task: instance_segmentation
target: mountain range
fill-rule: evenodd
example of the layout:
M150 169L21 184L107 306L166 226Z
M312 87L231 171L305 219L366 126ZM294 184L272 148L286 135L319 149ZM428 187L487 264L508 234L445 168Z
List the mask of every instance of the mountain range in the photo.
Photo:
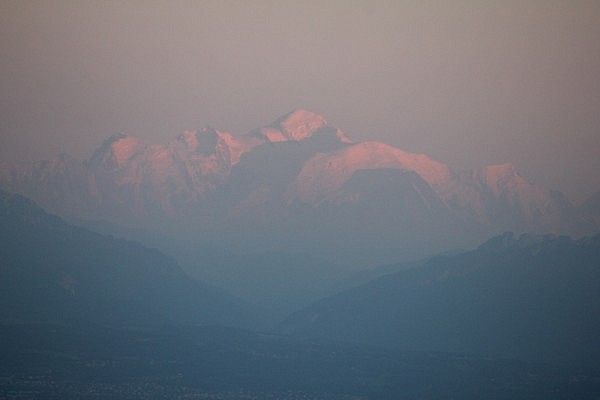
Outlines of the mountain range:
M163 236L243 253L283 250L308 253L350 264L375 264L419 257L446 250L473 245L503 231L581 235L596 232L599 226L586 208L574 206L563 194L532 184L509 164L488 166L471 171L457 171L423 154L415 154L378 142L354 142L343 132L330 124L321 116L305 110L296 110L244 135L235 135L209 127L183 133L165 145L149 144L133 136L117 134L107 138L88 160L80 161L66 155L48 161L19 164L0 164L0 187L30 197L45 209L70 220L88 222L99 221L110 225L115 232L128 230L160 232Z
M178 145L141 145L138 139L120 135L107 140L87 163L63 156L54 161L26 166L4 166L6 187L17 184L42 197L72 221L156 244L185 262L186 272L174 259L151 247L77 226L47 212L26 197L0 190L0 358L8 361L1 366L0 395L42 393L50 398L124 397L201 398L349 398L396 399L400 393L408 398L597 398L600 323L596 312L600 307L600 234L577 239L558 235L502 234L469 251L455 248L469 243L461 235L477 237L509 225L532 231L594 230L597 196L576 208L561 195L530 184L509 166L488 167L481 171L457 173L425 156L410 154L379 142L353 143L342 132L326 125L310 134L316 123L287 128L297 112L240 138L222 134L244 151L201 154L200 133L186 133L196 155ZM348 267L348 258L364 267L403 253L423 242L422 252L453 246L454 250L433 257L358 270ZM460 201L477 198L490 200L479 214ZM234 254L236 236L253 254ZM174 160L185 152L189 169L183 172ZM166 150L169 162L158 162ZM275 245L287 251L266 251ZM260 329L260 334L238 328ZM223 287L240 299L212 285Z

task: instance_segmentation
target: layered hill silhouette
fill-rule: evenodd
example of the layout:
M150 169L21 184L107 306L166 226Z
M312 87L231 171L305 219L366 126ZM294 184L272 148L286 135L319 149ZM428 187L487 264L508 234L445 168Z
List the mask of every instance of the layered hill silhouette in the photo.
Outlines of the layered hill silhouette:
M58 217L48 214L24 197L0 191L0 315L0 321L7 323L66 323L83 322L116 325L142 325L160 326L164 324L221 324L235 326L248 326L250 322L250 309L240 301L217 289L188 278L171 258L136 243L105 236L66 224Z
M422 266L388 275L320 301L288 318L281 326L282 331L304 337L324 337L415 350L456 352L546 360L568 360L596 365L599 356L600 318L600 235L576 240L567 237L523 235L519 237L509 233L490 240L475 250L456 255L435 257Z
M164 145L149 144L133 136L117 134L110 137L84 162L62 155L53 160L28 164L0 165L0 186L31 198L46 209L70 220L101 221L130 228L150 230L244 253L289 250L337 258L356 264L379 263L428 255L438 251L472 245L504 231L580 235L596 232L597 224L584 208L577 208L561 194L535 185L522 176L509 164L490 166L470 171L457 171L425 155L412 153L378 142L352 142L346 134L328 123L323 117L305 110L295 110L272 123L243 135L235 135L212 128L186 132Z

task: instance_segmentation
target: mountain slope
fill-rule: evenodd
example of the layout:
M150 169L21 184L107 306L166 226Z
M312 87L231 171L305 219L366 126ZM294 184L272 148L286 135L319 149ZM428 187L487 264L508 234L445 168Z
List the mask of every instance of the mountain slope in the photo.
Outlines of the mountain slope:
M167 323L248 324L248 311L241 303L216 289L197 283L186 276L173 260L156 251L134 243L96 234L64 223L60 218L46 213L30 201L20 196L0 191L0 319L4 321L60 322L78 320L114 324L137 325L142 324L159 325Z
M593 363L600 354L600 235L575 241L566 237L536 237L524 235L517 239L513 234L507 234L493 239L473 251L454 256L436 257L421 267L385 276L367 284L323 300L291 316L281 327L283 331L303 336L319 336L410 349L476 353L537 359L569 359Z

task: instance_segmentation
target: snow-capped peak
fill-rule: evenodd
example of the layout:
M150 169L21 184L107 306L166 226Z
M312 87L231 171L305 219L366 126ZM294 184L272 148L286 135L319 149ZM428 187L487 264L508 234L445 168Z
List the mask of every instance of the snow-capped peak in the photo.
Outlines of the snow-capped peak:
M415 172L435 189L447 183L451 176L451 172L447 166L431 159L425 155L409 153L389 145L379 142L371 141L359 143L345 147L330 153L319 153L305 163L294 184L292 191L301 201L308 203L314 203L325 195L333 193L344 185L356 171L363 170L388 169L396 169Z
M282 132L284 136L291 140L302 140L311 136L314 132L327 125L325 118L315 113L301 109L297 109L277 119L272 125L273 127L278 128Z
M270 142L301 141L309 138L316 134L323 135L332 136L342 143L352 143L352 141L340 130L328 124L324 117L313 112L302 109L297 109L282 116L269 125L251 132L251 136L257 137L263 140Z

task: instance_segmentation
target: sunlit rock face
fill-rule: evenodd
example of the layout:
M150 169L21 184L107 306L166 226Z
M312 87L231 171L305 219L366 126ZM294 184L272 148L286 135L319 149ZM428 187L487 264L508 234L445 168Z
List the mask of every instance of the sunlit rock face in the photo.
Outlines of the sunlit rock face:
M291 248L300 251L345 251L390 253L398 255L408 248L407 257L476 243L490 235L508 230L520 232L583 234L593 232L598 226L583 208L576 208L562 195L531 183L508 164L484 167L473 171L457 171L423 154L415 154L376 141L353 143L345 133L328 123L324 117L306 110L296 110L244 135L235 135L209 127L180 134L167 144L149 144L133 136L118 133L104 141L89 160L83 162L64 156L48 161L25 165L0 164L0 186L28 196L51 211L63 216L80 220L101 220L120 225L163 230L199 240L213 240L220 245L246 251Z

